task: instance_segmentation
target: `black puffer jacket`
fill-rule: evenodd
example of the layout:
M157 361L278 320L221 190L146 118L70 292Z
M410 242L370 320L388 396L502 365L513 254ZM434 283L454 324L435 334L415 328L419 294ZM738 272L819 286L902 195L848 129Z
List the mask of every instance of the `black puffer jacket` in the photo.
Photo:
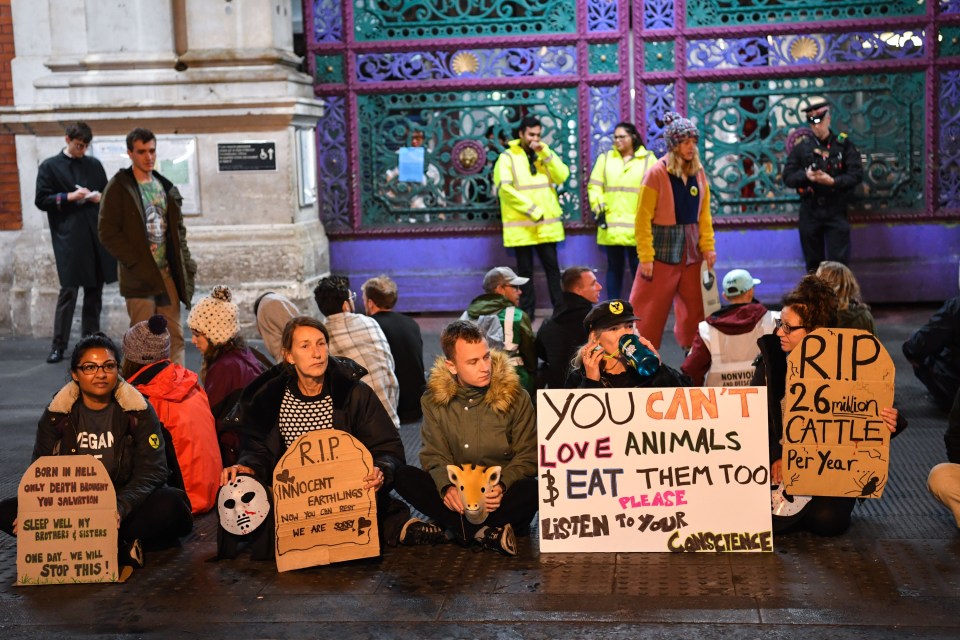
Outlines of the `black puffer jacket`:
M330 355L324 383L332 396L334 409L333 422L336 428L355 436L370 452L375 463L384 473L384 488L391 488L395 470L404 464L405 452L398 431L379 399L370 387L359 381L368 371L352 360ZM278 424L282 399L287 385L296 378L296 373L289 364L278 364L262 374L247 386L240 398L236 419L240 429L246 437L246 443L237 463L252 468L259 479L268 485L272 484L272 472L286 448Z
M118 508L121 519L125 518L155 490L167 483L182 489L178 465L173 474L167 460L165 440L161 425L151 405L132 385L120 380L113 397L123 411L111 429L114 436L113 465L107 470L116 489ZM39 421L32 461L49 455L75 455L77 451L77 428L80 391L76 383L70 381L54 397Z

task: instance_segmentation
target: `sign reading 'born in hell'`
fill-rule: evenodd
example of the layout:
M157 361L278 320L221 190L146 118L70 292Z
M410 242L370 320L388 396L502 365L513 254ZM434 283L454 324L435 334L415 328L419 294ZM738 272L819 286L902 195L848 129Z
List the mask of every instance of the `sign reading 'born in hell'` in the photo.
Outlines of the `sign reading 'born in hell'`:
M116 493L108 473L100 461L89 455L39 457L27 470L21 480L18 493L17 585L62 584L96 582L114 582L122 580L118 563L118 530Z

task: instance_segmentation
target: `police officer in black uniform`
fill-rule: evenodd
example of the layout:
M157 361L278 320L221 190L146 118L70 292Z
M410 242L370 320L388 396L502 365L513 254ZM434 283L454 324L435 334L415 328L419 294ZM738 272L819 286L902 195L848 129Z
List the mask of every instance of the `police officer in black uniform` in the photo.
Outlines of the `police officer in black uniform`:
M830 130L830 105L825 101L817 101L802 111L815 137L799 141L791 150L782 174L783 182L789 187L796 188L801 198L799 218L799 233L807 271L813 274L824 259L848 264L850 252L850 227L847 217L847 209L855 188L862 180L863 171L860 153L845 133L835 134Z

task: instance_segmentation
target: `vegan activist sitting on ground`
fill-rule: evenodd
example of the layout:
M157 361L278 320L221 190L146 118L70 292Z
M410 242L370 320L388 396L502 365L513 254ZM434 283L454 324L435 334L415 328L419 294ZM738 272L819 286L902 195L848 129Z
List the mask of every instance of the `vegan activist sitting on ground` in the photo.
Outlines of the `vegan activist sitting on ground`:
M754 298L754 287L762 282L743 269L734 269L726 274L722 281L722 294L729 303L700 323L689 354L680 369L692 379L694 385L711 387L748 386L752 378L755 367L754 362L758 354L757 339L763 335L772 334L778 314L769 310Z
M210 296L199 301L190 312L187 322L192 334L191 340L204 357L200 377L206 391L214 416L220 421L239 396L239 392L263 372L265 368L247 345L240 333L237 305L233 303L230 289L224 286L215 286Z
M158 314L131 327L123 336L123 359L121 369L122 376L149 400L161 422L170 434L193 513L205 513L215 504L222 466L214 419L206 394L200 385L197 374L175 363L170 360L170 338L165 317Z
M386 275L368 279L362 286L364 304L367 315L377 322L387 339L394 362L394 371L398 381L399 393L397 411L400 423L416 422L422 418L420 400L425 388L425 376L423 362L423 342L420 328L415 319L392 310L398 301L398 291L396 283Z
M587 337L587 332L583 325L583 320L595 304L599 302L602 287L591 268L584 266L574 266L563 270L561 277L563 292L561 302L555 308L552 316L544 321L536 335L535 344L537 355L541 362L538 371L538 388L562 388L568 372L570 361L579 346L583 344Z
M835 327L838 302L833 288L825 281L813 274L803 278L793 290L785 295L775 334L762 336L758 341L760 354L751 386L767 386L769 440L772 485L782 483L783 400L786 394L787 355L801 344L805 336L819 328ZM780 533L795 530L806 530L816 535L833 536L842 534L849 528L851 514L857 498L814 496L801 511L789 516L773 515L773 532ZM894 407L880 409L880 417L893 434L906 427L906 421Z
M306 316L292 318L285 328L281 340L283 361L261 375L244 390L240 398L239 415L240 427L247 437L245 447L240 453L238 463L225 468L221 476L221 485L226 484L240 473L253 475L267 486L271 485L272 473L282 455L303 434L314 430L334 428L351 434L369 450L376 468L364 478L364 489L376 489L379 528L382 541L395 546L400 529L410 515L406 507L389 496L396 470L404 464L405 453L398 431L374 391L361 380L368 372L351 359L329 355L327 329L319 320Z
M379 324L371 318L355 312L356 293L350 289L349 278L332 275L321 279L313 291L318 308L325 318L326 328L329 334L328 345L331 354L353 360L369 373L364 382L371 387L381 401L395 428L399 429L400 421L397 411L399 396L399 384L395 371L395 361L388 341Z
M839 262L829 261L822 261L816 271L816 275L832 286L838 297L838 310L836 328L846 328L861 329L876 335L876 325L869 306L862 301L860 287L851 270L845 265Z
M486 273L483 280L484 293L471 301L466 311L462 314L461 319L474 321L487 334L489 347L503 350L517 373L522 385L533 398L536 390L537 359L531 318L519 307L522 287L528 283L529 278L518 276L510 267L495 267ZM502 344L491 344L495 340L502 340Z
M397 490L400 495L437 524L413 519L407 522L401 534L401 544L434 544L454 539L465 545L474 544L512 556L517 554L515 531L524 534L538 508L535 417L531 401L504 353L491 351L481 330L471 321L457 320L446 326L440 337L443 354L434 363L422 402L424 416L421 431L420 467L406 466L397 473ZM469 521L459 492L449 478L447 465L502 467L499 482L485 494L486 519L477 525Z
M595 304L582 323L588 332L588 341L576 350L565 384L565 388L589 388L606 387L621 388L690 386L689 378L672 368L661 363L659 355L651 343L641 335L636 326L638 320L630 303L624 300L614 299ZM630 343L626 350L623 345ZM634 337L624 339L628 335Z
M192 530L192 516L173 453L167 450L160 423L152 407L138 391L119 376L119 350L109 338L100 333L82 339L75 347L70 362L71 379L54 397L40 419L32 460L51 455L92 455L102 461L116 488L121 564L143 566L142 547L157 548L173 544ZM0 501L0 529L16 536L17 498Z

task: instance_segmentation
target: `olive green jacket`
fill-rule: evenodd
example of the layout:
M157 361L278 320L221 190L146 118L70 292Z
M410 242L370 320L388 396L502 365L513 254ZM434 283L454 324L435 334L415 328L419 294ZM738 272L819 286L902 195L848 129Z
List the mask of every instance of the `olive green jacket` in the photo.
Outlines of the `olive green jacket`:
M435 362L422 400L423 420L421 429L422 447L420 454L421 467L430 474L441 493L449 483L446 466L470 464L487 467L502 465L501 482L506 488L522 477L535 477L537 469L536 450L537 440L534 410L529 395L522 389L517 375L504 353L492 351L491 383L485 388L468 387L460 384L447 369L442 355Z
M102 245L117 259L120 294L126 298L141 298L165 294L162 274L154 259L147 239L146 218L139 187L130 167L117 172L104 189L100 204L98 234ZM182 198L176 186L156 171L152 175L160 181L167 196L167 257L171 275L176 285L178 296L189 310L194 290L194 279L197 268L189 252L181 209Z

